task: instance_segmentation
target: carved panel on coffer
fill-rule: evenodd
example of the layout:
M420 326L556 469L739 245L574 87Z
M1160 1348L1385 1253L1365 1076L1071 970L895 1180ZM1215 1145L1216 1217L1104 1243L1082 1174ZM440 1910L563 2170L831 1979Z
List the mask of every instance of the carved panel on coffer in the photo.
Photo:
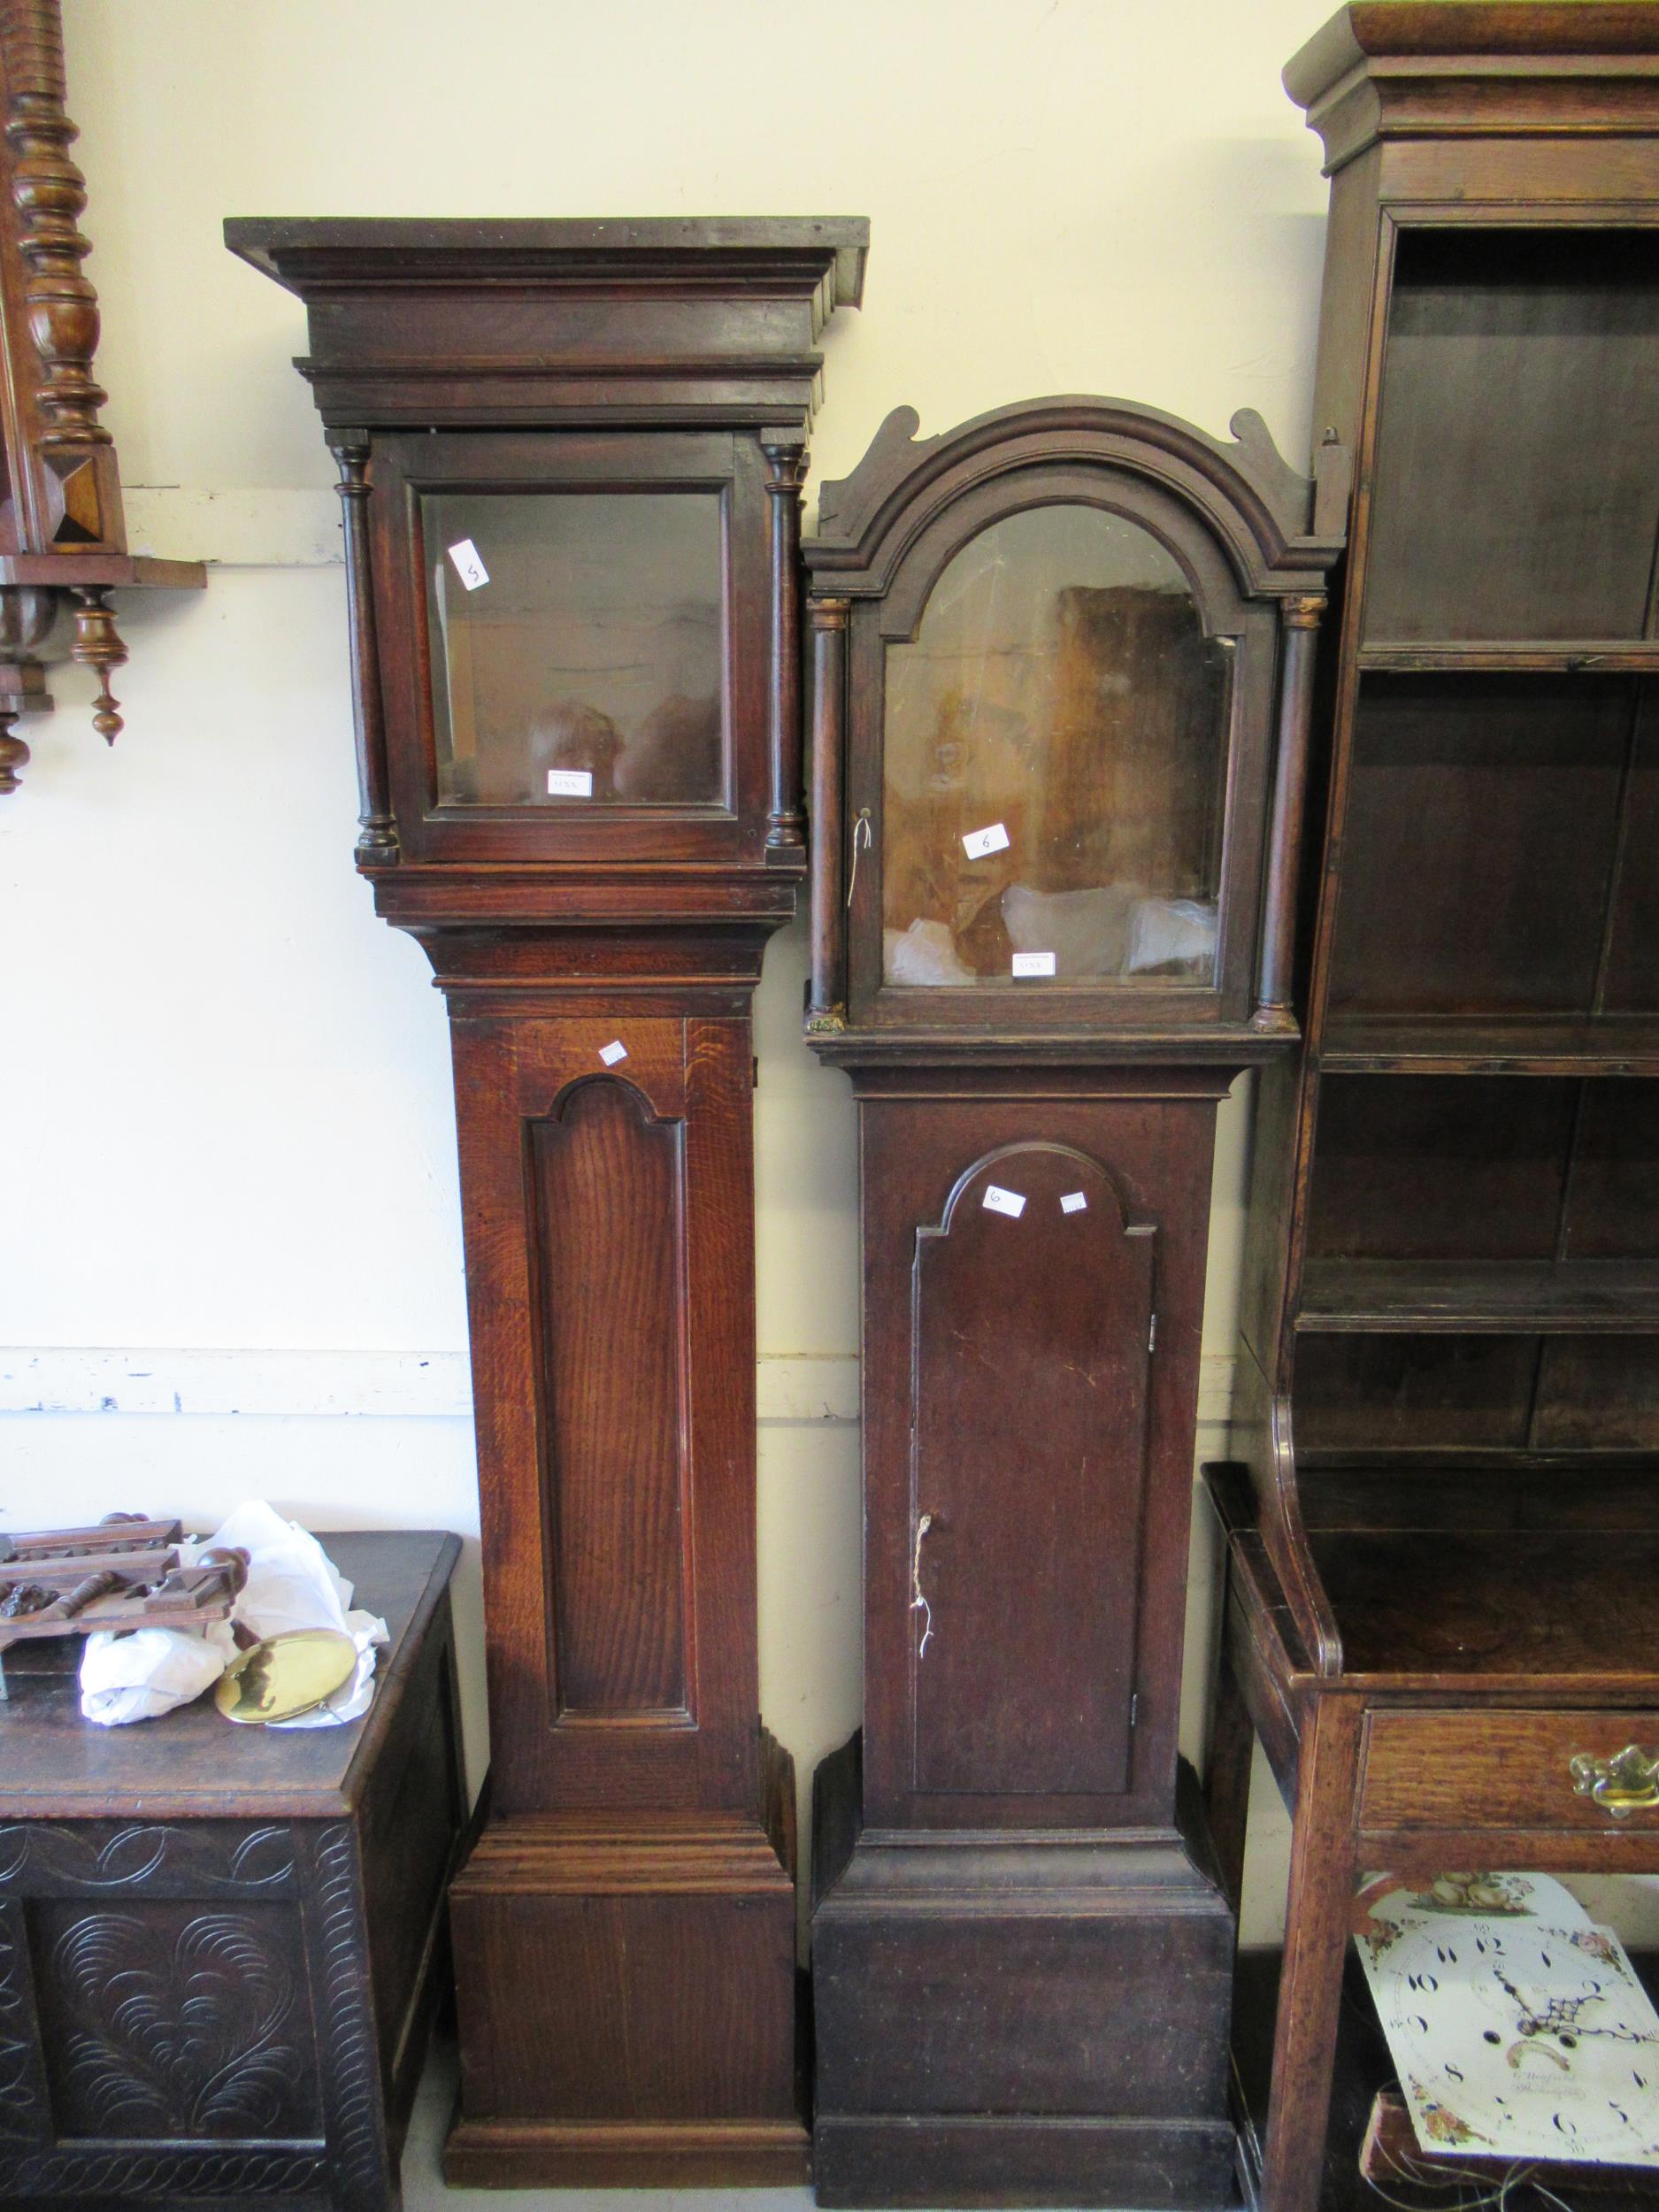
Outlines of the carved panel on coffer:
M912 1692L914 1785L919 1792L998 1795L1116 1793L1128 1788L1136 1629L1135 1595L1147 1467L1147 1381L1153 1325L1154 1225L1128 1217L1110 1173L1084 1151L1049 1142L1010 1144L985 1155L957 1179L940 1225L918 1230L912 1285Z
M146 1901L114 1909L66 1901L35 1901L27 1915L58 2138L172 2140L280 2139L320 2140L324 2133L308 1983L296 1908L274 1904L204 1909L198 1902Z
M684 1122L660 1118L633 1082L597 1075L575 1084L526 1133L532 1238L537 1269L537 1362L541 1417L555 1722L685 1712L690 1705L683 1486L688 1433L685 1343Z

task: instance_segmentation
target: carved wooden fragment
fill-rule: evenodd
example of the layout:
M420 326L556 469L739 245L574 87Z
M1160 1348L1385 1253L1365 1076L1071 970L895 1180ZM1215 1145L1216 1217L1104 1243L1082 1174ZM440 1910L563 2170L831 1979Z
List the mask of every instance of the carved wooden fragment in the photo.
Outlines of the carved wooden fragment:
M66 614L72 658L94 670L99 682L93 726L110 742L123 726L109 680L127 657L107 595L121 587L201 588L206 579L201 565L130 556L127 548L119 469L111 434L97 419L106 396L92 373L100 332L96 291L83 266L91 245L79 226L87 204L85 180L69 150L79 133L68 117L59 0L0 0L0 339L7 373L0 380L0 436L5 465L4 496L0 499L0 795L14 790L30 753L13 728L20 716L50 709L43 677L53 632Z

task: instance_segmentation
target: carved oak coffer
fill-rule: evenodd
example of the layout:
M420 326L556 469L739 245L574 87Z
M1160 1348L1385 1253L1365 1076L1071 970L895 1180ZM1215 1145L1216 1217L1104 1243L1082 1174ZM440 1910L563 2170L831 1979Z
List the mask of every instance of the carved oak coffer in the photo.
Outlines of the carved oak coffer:
M0 2201L40 2212L279 2202L296 2212L397 2212L399 2155L442 1977L444 1892L465 1819L448 1583L460 1547L454 1537L411 1532L328 1536L328 1552L393 1633L369 1715L347 1727L300 1732L228 1727L208 1699L151 1723L106 1731L81 1720L73 1671L28 1672L16 1657L0 1719Z
M381 913L420 940L451 1014L480 1488L493 1765L489 1817L453 1891L463 2092L445 2170L457 2183L680 2185L800 2180L809 2150L797 2068L793 1772L757 1722L751 997L769 935L791 915L806 861L800 787L799 495L825 317L859 296L867 226L803 220L233 223L230 243L308 302L313 385L342 474L362 796L358 859Z
M815 650L812 1048L851 1074L860 1115L864 1261L864 1706L863 1736L819 1770L814 1878L817 2192L828 2204L1219 2204L1232 2173L1225 2085L1233 1924L1176 1752L1198 1369L1215 1109L1239 1069L1294 1042L1288 962L1318 592L1340 534L1340 455L1319 488L1289 471L1253 416L1229 445L1141 407L1069 399L1012 407L919 444L908 410L890 419L854 477L825 488L809 563Z

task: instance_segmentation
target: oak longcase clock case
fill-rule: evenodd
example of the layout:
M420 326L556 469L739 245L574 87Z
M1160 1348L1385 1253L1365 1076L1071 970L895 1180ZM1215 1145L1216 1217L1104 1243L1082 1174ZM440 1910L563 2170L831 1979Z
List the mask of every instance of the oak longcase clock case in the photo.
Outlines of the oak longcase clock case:
M1240 1069L1292 1043L1290 953L1316 628L1344 518L1344 456L1331 448L1316 485L1288 468L1254 416L1221 442L1145 407L1067 398L1011 407L919 443L909 410L891 417L854 477L825 488L808 561L814 649L813 963L808 1042L850 1073L859 1104L864 1246L864 1712L862 1736L819 1770L814 1879L817 2189L832 2204L983 2202L991 2174L999 2202L1209 2205L1225 2199L1233 2155L1225 2078L1232 1924L1177 1755L1179 1687L1215 1109Z
M791 915L806 863L800 778L799 495L825 318L858 298L867 229L861 221L234 222L228 242L308 303L311 380L342 474L362 808L357 857L381 912L423 943L451 1015L480 1488L492 1752L488 1814L451 1893L464 2078L445 2170L457 2183L705 2185L803 2179L809 2148L797 2058L793 1771L757 1718L751 995L769 934Z

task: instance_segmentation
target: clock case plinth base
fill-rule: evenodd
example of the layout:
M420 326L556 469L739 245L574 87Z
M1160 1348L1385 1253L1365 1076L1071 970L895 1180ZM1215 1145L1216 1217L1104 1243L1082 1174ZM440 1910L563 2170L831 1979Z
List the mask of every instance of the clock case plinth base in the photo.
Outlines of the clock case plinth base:
M464 2072L461 2102L442 2159L450 2186L689 2188L796 2185L807 2179L810 2146L797 2055L793 1762L765 1737L762 1819L743 1813L509 1815L489 1820L450 1889Z
M813 1948L819 2045L814 2160L817 2198L827 2206L1132 2204L1149 2208L1219 2206L1230 2194L1234 2144L1226 2110L1226 2050L1234 1924L1210 1856L1192 1776L1183 1768L1174 1827L1162 1831L876 1831L861 1828L858 1739L821 1764L815 1781Z

